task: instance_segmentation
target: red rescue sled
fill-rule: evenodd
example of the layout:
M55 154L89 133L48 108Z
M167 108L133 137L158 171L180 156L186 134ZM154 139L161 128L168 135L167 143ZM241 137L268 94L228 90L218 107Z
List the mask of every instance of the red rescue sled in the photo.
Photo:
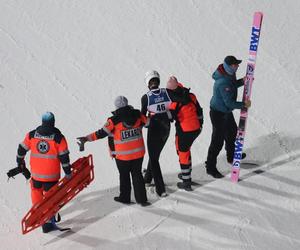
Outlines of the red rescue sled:
M70 179L63 178L45 194L42 201L34 205L24 217L22 220L22 233L25 234L31 231L47 222L52 217L66 204L73 198L82 190L93 181L94 177L94 170L92 154L88 156L81 158L75 161L72 165L72 178Z

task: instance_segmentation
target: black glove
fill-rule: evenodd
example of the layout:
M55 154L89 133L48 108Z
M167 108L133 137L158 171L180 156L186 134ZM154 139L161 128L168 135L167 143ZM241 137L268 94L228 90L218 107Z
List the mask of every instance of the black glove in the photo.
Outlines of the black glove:
M22 173L27 180L31 178L31 174L30 172L25 166L23 167L18 166L18 167L12 169L7 172L8 179L9 178L15 178L13 177L19 174Z
M80 140L76 143L79 145L79 151L84 151L84 144L88 141L87 137L83 136L85 137L79 137L76 139Z
M22 172L22 169L19 167L15 167L17 168L10 169L7 173L8 178L14 178L14 176L15 176Z
M19 175L17 174L22 173L27 180L31 178L31 174L29 170L26 167L26 165L24 159L23 159L18 163L18 167L12 169L7 172L8 179L9 178L14 178L14 176Z

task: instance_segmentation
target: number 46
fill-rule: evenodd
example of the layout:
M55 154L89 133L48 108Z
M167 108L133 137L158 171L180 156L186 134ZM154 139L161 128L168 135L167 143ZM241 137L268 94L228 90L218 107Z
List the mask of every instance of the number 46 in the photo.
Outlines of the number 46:
M166 109L165 104L159 104L161 105L157 105L157 111L165 111Z

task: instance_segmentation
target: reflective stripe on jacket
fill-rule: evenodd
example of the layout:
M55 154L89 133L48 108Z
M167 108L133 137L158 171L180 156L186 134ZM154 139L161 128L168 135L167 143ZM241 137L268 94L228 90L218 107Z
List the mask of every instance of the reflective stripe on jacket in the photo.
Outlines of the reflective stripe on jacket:
M60 162L59 157L69 153L67 142L63 136L59 144L54 139L55 135L45 136L40 135L36 130L33 136L28 133L23 141L20 145L27 150L31 150L30 161L31 170L31 174L34 179L38 181L50 182L60 180Z
M196 106L197 100L194 94L190 93L191 102L188 102L190 103L184 105L178 102L172 102L170 106L169 107L170 110L174 110L176 112L176 116L175 118L178 124L181 128L183 132L188 132L197 130L201 128L201 126L197 111L197 107Z
M113 121L109 118L104 127L106 131L113 135L114 143L114 150L110 153L115 156L116 159L123 160L132 160L137 159L143 157L145 153L145 149L142 131L142 127L146 122L146 118L141 114L141 118L137 119L134 125L129 127L125 125L123 121L113 125Z

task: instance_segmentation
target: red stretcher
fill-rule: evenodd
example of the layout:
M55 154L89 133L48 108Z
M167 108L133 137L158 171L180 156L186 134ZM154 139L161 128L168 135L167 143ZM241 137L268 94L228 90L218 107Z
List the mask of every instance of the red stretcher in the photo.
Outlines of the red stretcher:
M82 190L93 181L94 177L94 170L92 154L88 156L80 158L72 164L72 178L70 179L63 178L45 194L42 201L32 206L32 207L22 220L22 233L25 234L31 231L47 222L52 217L66 204L72 199Z

